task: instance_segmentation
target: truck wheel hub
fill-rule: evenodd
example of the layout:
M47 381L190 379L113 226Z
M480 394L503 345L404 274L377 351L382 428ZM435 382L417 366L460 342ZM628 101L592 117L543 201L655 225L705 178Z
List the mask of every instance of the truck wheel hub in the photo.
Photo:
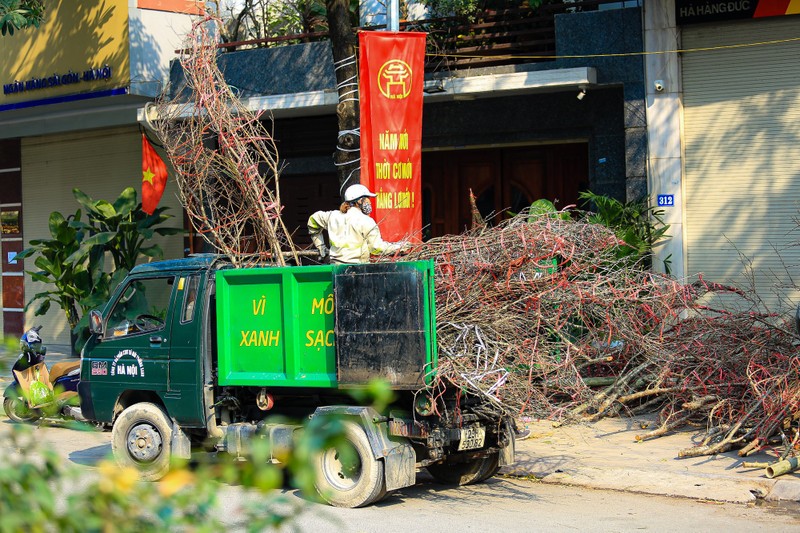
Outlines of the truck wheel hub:
M160 433L152 426L148 424L140 424L131 429L128 439L128 449L131 455L137 460L141 462L150 462L154 460L161 454L162 442Z
M337 449L329 449L324 452L322 458L324 473L329 482L340 490L346 490L351 488L356 485L361 475L361 464L356 455L346 455L343 457Z

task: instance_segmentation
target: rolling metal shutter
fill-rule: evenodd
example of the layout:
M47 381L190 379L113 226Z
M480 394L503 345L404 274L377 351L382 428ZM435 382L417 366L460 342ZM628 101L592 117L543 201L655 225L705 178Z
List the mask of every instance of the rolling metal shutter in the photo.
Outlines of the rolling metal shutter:
M685 158L684 191L687 274L704 273L705 279L747 287L754 285L759 295L774 310L778 310L781 297L797 298L787 289L776 286L790 283L790 274L800 281L800 233L798 227L800 211L800 41L749 47L688 52L682 58ZM687 26L682 29L682 49L711 48L800 37L800 15L712 25ZM754 276L750 277L746 265L751 266Z

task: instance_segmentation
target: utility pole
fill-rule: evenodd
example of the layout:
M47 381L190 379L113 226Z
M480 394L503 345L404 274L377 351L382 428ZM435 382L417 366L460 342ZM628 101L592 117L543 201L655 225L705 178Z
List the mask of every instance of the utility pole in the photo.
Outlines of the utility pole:
M388 0L387 11L387 25L386 27L387 31L395 32L399 32L399 0Z

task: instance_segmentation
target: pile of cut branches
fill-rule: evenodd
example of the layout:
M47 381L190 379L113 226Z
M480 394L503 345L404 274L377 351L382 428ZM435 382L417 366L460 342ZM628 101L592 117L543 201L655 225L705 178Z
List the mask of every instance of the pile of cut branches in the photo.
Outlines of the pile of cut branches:
M797 335L776 316L751 310L737 312L715 309L702 304L710 293L734 294L745 301L749 295L738 289L700 281L690 285L616 258L615 247L621 244L610 229L578 219L544 214L523 213L493 227L482 225L461 235L436 238L415 248L406 259L434 259L435 267L439 354L438 385L448 382L489 399L486 408L501 413L565 421L592 420L614 415L659 411L659 427L640 438L651 438L686 424L707 424L709 441L691 453L714 453L737 446L755 449L780 435L786 421L798 411L800 384L797 379Z

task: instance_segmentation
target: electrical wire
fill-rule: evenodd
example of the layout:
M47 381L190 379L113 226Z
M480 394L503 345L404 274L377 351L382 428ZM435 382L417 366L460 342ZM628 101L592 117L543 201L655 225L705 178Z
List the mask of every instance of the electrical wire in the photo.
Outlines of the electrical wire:
M451 53L426 53L427 57L473 58L477 59L490 57L494 59L547 59L551 60L566 59L580 59L597 58L620 57L630 57L654 55L675 54L681 54L698 52L715 51L781 44L800 42L800 37L792 38L780 39L765 41L708 47L703 47L683 49L648 51L616 53L596 54L554 55L478 55Z

